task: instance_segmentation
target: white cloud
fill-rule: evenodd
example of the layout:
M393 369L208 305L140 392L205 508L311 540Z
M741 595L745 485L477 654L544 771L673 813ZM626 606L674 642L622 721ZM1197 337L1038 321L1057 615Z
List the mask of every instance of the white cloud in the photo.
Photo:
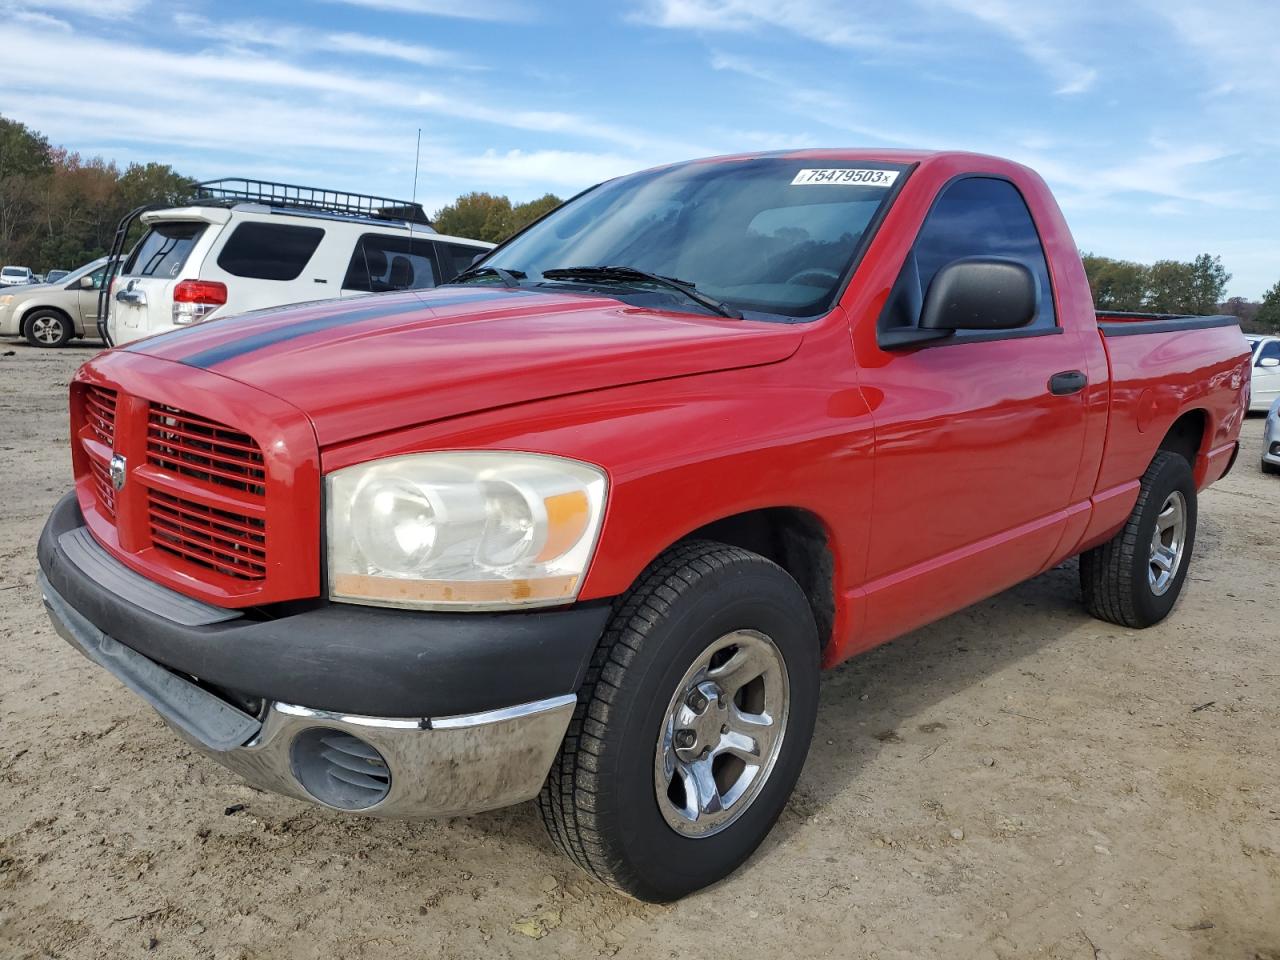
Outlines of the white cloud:
M330 2L407 14L493 21L511 21L530 19L530 10L525 4L514 0L327 0Z
M1038 65L1057 85L1055 93L1062 95L1080 94L1093 88L1098 78L1098 71L1080 62L1067 53L1059 41L1063 39L1075 13L1079 11L1079 5L1030 3L1019 0L931 0L939 5L975 19L988 28L1013 41L1023 55Z
M9 15L16 11L35 13L54 11L105 20L119 20L129 18L149 4L147 0L41 0L37 3L15 0L0 5L0 12Z
M1210 5L1198 0L1144 0L1145 5L1153 16L1167 25L1178 39L1195 52L1200 63L1209 67L1215 81L1207 92L1213 96L1227 96L1245 93L1263 96L1272 101L1280 100L1280 77L1275 68L1280 61L1280 13L1274 0L1218 0Z
M365 34L349 32L325 32L273 21L257 20L213 20L197 14L179 12L174 15L174 24L181 30L204 41L218 41L228 49L264 48L298 54L313 52L329 52L374 57L430 67L454 67L463 65L463 58L452 51Z
M825 45L867 52L902 51L919 46L909 35L896 34L881 26L885 21L880 10L868 6L864 15L846 5L837 6L822 0L648 0L634 16L638 21L665 28L715 32L752 32L771 29L780 29Z
M5 33L6 49L0 60L0 89L10 94L29 89L75 97L85 92L81 63L92 63L97 74L112 77L112 92L117 101L147 103L157 115L164 100L199 95L214 106L273 91L294 99L281 113L297 110L299 93L321 98L316 106L359 108L360 115L385 117L392 115L406 128L416 127L424 114L543 134L548 132L609 143L636 151L662 149L676 156L696 155L697 147L662 140L645 131L628 128L561 111L522 110L487 104L473 93L461 97L455 89L399 81L393 78L309 67L244 51L208 51L192 54L99 39L89 34L53 37L12 25Z

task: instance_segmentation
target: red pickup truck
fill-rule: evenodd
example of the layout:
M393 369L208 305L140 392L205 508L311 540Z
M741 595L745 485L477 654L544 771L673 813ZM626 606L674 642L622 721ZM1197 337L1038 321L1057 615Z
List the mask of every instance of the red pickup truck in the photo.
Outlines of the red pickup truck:
M1188 575L1201 490L1231 469L1249 390L1248 350L1234 318L1095 315L1077 248L1047 187L1031 170L996 158L957 153L820 150L691 161L615 179L578 195L439 289L304 305L219 320L113 349L83 365L70 387L74 490L56 506L39 541L42 593L58 632L152 704L189 741L257 786L341 810L388 815L453 815L537 798L554 842L595 877L644 900L670 900L722 878L751 855L783 809L807 755L823 669L1079 555L1084 606L1095 616L1134 628L1168 615Z

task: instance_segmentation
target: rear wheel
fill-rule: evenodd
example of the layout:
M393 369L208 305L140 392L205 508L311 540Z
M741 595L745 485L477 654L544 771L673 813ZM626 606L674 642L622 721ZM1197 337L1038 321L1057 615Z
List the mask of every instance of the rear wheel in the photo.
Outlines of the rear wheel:
M1080 560L1081 583L1086 607L1094 617L1124 626L1142 629L1164 620L1178 599L1188 571L1194 545L1197 517L1196 491L1190 464L1179 454L1161 450L1142 477L1138 499L1124 528L1110 541L1083 554Z
M762 556L718 543L697 542L675 547L657 560L619 602L592 661L569 731L540 797L540 810L553 841L583 869L625 893L654 902L674 900L727 876L757 848L787 803L807 753L816 714L820 650L813 616L802 590L786 572Z
M38 310L27 318L25 324L25 335L30 345L38 347L60 347L70 340L74 332L72 324L65 315L55 310Z

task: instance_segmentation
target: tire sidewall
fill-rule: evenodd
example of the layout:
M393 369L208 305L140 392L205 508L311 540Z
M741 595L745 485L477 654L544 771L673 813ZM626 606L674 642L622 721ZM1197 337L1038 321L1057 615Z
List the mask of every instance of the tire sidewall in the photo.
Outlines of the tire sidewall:
M1134 579L1133 601L1141 620L1152 624L1162 620L1168 615L1179 598L1192 560L1197 524L1197 500L1193 474L1190 465L1180 456L1168 454L1150 480L1144 509L1138 519L1131 575ZM1161 508L1174 490L1182 492L1186 506L1186 536L1179 568L1168 590L1158 597L1152 590L1149 579L1149 547Z
M625 857L649 900L672 900L722 878L748 858L767 834L785 806L804 763L816 719L820 649L811 611L800 589L782 570L763 563L737 563L714 575L702 578L676 605L672 615L657 622L630 668L623 696L612 705L622 723L601 768L601 781L611 785L613 816ZM668 705L690 664L716 639L741 628L756 630L770 637L785 661L790 689L788 719L781 750L765 784L750 805L732 824L712 836L693 838L680 835L667 824L658 805L654 777L655 750Z

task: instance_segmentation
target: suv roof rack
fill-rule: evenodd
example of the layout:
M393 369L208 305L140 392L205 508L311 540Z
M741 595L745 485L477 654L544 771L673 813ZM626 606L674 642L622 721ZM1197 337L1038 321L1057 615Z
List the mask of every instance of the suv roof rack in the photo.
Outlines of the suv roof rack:
M316 213L431 225L421 204L391 198L269 181L232 177L194 183L192 201L196 203L208 202L229 206L243 202L263 203L273 207L304 210Z

